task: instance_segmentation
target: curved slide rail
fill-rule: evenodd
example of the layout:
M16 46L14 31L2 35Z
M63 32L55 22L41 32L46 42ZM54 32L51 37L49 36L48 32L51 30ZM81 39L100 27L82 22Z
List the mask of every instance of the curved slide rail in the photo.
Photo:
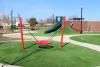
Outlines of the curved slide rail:
M80 32L81 30L74 28L76 27L71 26L71 28L75 30L76 32Z
M60 22L56 22L53 26L47 29L44 33L47 33L45 34L53 32L57 30L61 27L62 23Z
M69 23L71 28L77 32L80 32L80 30L76 28L75 27L73 21L70 21L69 19L68 23Z
M56 23L51 27L47 29L44 33L47 33L45 34L53 32L57 30L61 27L62 23L62 18L64 17L60 16L57 16L56 19Z

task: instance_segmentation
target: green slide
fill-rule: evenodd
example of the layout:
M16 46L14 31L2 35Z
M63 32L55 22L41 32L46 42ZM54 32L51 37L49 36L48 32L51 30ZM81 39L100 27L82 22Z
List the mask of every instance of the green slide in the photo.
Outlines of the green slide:
M62 23L62 18L61 16L60 21L56 21L56 23L51 27L47 29L44 33L47 33L45 34L53 32L57 30L61 27Z

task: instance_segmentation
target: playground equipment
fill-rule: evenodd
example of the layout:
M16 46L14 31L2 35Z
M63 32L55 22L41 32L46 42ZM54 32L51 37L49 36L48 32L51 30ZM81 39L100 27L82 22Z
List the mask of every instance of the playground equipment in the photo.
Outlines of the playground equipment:
M49 36L51 38L47 40L39 40L34 36L36 35L34 35L30 32L29 32L32 37L33 35L33 37L35 40L37 45L50 45L52 41L51 41L54 36L59 28L61 27L62 17L61 18L60 16L60 21L58 21L51 27L47 29L44 33L46 34L54 32L53 34ZM59 17L55 17L58 19Z
M63 17L62 22L62 31L60 44L60 48L62 48L63 41L64 29L66 22L66 17Z
M45 32L46 34L49 33L53 32L59 29L60 28L62 23L62 18L64 17L57 16L56 18L56 22L52 27L48 28Z
M12 24L11 27L12 30L17 29L16 25Z
M45 44L50 45L51 43L51 41L49 40L37 40L37 39L33 34L29 32L36 41L35 43L38 45L47 45ZM23 36L22 23L22 17L19 17L20 21L20 33L21 37L22 47L24 50L24 41Z
M81 30L80 30L76 28L75 29L74 21L70 19L69 19L67 23L68 23L71 28L77 32L81 32Z
M22 47L24 50L24 41L23 36L22 25L22 17L19 17L20 21L20 33L21 39Z
M64 31L64 27L67 26L68 22L68 20L67 22L65 15L64 17L62 16L57 16L56 19L56 23L51 27L47 29L44 33L47 34L53 32L57 33L56 32L61 26L61 37L60 44L60 48L62 48L63 42ZM49 40L38 40L33 34L29 32L31 34L29 35L33 35L32 36L36 41L34 42L38 45L50 45L51 43L51 41ZM22 24L22 18L20 16L20 31L22 44L22 48L24 48L24 41L23 37ZM73 27L72 28L75 30Z
M3 26L0 26L0 37L4 34L2 33L3 31Z
M66 17L58 16L56 18L56 24L49 29L45 31L45 33L49 33L53 32L57 30L62 26L62 32L60 44L60 48L62 48L63 41L64 29L66 21L65 20Z
M60 21L59 22L55 22L57 23L53 25L54 26L50 28L45 31L46 34L49 33L53 32L58 30L61 26L62 18L64 17L60 17ZM37 38L31 33L30 33L36 41L35 43L38 45L50 45L51 44L51 40L37 40ZM21 37L22 47L24 50L24 41L23 37L22 24L22 17L19 17L20 21L20 33ZM56 32L52 35L53 37ZM57 18L58 18L58 17L57 16Z
M50 45L51 44L51 40L39 40L34 36L36 35L34 35L29 31L28 31L31 36L35 39L35 44L40 45Z

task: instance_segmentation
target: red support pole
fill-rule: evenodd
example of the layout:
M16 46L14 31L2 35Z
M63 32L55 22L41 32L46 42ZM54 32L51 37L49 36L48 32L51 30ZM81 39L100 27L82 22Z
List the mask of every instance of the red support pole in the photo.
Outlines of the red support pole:
M23 35L22 24L22 17L19 17L20 21L20 31L21 39L22 47L24 50L24 42Z
M63 40L64 33L64 29L66 21L66 17L63 17L62 20L62 31L60 44L60 48L62 48Z

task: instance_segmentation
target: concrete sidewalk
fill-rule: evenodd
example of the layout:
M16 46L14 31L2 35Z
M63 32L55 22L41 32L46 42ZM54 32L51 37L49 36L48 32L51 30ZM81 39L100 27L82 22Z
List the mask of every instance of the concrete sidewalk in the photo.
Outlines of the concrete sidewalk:
M22 66L17 66L5 64L1 64L0 62L0 67L20 67Z
M65 35L63 39L63 42L69 42L75 45L83 46L84 47L95 50L99 52L100 52L100 46L98 45L86 43L80 42L70 39L70 37L77 36L82 36L80 35ZM55 41L60 41L61 37L62 36L56 36L52 39ZM97 35L95 34L89 34L90 35ZM85 34L85 35L89 35L87 34ZM100 34L99 33L99 35L100 35Z

